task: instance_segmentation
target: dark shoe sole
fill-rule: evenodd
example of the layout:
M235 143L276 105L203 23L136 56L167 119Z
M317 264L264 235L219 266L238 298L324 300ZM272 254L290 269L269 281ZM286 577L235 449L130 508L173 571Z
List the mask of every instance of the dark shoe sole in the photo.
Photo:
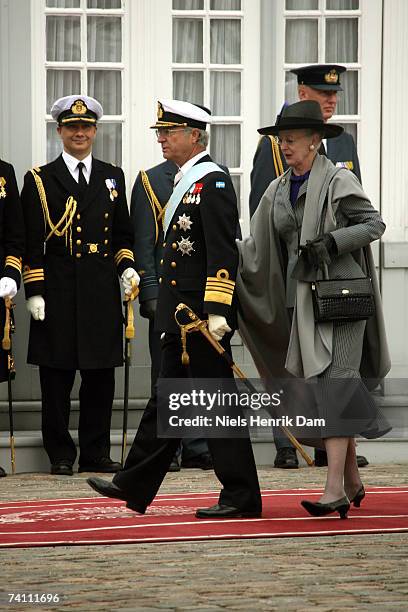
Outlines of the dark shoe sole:
M121 467L117 468L108 468L106 467L104 468L96 466L83 466L79 467L78 468L78 473L82 473L86 472L91 473L101 473L112 474L116 473L120 471Z
M247 518L260 518L263 514L260 512L242 512L234 514L229 514L224 515L220 514L215 515L203 514L198 510L195 515L196 518L203 519L224 519Z
M71 469L59 468L54 468L52 467L50 471L51 476L52 475L56 475L73 476L73 471L71 467Z
M275 465L274 463L274 468L281 469L299 469L299 465L294 464L290 465L287 464L283 465Z

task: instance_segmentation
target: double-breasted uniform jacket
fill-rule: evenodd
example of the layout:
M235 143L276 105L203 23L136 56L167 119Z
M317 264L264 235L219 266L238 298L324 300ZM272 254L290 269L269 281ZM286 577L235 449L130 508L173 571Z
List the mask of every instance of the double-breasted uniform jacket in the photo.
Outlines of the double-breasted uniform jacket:
M180 333L174 318L175 309L180 302L187 304L201 317L207 318L207 314L218 314L226 317L231 328L236 327L233 300L238 259L238 253L235 241L239 221L236 197L230 176L221 170L217 172L211 172L191 186L181 200L172 218L163 242L163 254L160 264L161 273L159 279L160 288L155 322L156 330L172 333ZM209 155L199 159L198 163L212 161Z
M162 211L172 192L177 167L174 162L168 160L144 172L139 172L132 191L130 213L134 230L134 242L137 247L134 254L136 267L140 276L139 295L139 302L158 298L159 286L158 280L161 260L163 253L163 236Z
M271 182L286 171L288 167L279 146L273 136L263 136L260 140L253 161L253 168L251 174L251 190L249 198L250 216L252 216L257 208L261 198ZM361 177L359 161L355 144L353 138L350 134L344 132L337 137L327 140L327 157L337 166L345 167L353 172L361 182Z
M119 366L123 364L122 343L123 320L118 276L128 267L133 267L133 239L126 199L124 174L120 168L93 158L89 184L81 196L78 184L71 175L63 159L60 155L55 161L26 173L21 197L27 230L26 249L23 271L26 298L41 294L45 300L45 318L44 322L31 320L28 356L28 363L63 369L98 369ZM50 237L51 227L56 226L66 213L66 218ZM39 193L39 178L43 186L43 195Z
M5 276L14 279L18 287L20 287L22 258L24 253L24 226L22 210L14 170L12 165L0 159L0 263L1 277ZM3 351L0 343L0 381L6 380L8 375L7 352ZM1 333L3 333L5 318L5 311L4 300L0 299L0 315Z

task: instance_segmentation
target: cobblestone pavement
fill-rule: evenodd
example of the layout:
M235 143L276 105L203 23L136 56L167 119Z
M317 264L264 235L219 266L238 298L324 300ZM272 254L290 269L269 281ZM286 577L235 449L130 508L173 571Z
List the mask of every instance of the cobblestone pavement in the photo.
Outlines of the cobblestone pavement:
M0 610L66 610L92 612L97 611L184 611L205 612L234 610L253 611L276 610L305 612L313 609L319 612L359 610L408 611L408 533L378 535L294 538L100 546L57 547L1 550L0 590L4 591L0 605ZM94 494L85 483L86 475L77 475L72 478L37 474L24 474L0 480L0 500L12 500L66 497L89 497ZM323 485L326 469L310 468L289 471L261 467L259 471L262 488L314 487ZM213 474L197 470L184 470L167 476L160 492L180 492L213 490L219 486ZM370 466L361 470L366 486L408 485L408 465ZM63 600L53 606L6 603L5 594L14 592L39 593L58 593Z

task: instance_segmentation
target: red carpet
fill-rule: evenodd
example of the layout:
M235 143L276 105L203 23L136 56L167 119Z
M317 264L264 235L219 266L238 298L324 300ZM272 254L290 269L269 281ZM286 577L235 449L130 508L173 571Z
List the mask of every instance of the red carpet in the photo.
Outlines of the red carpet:
M98 497L78 499L39 500L11 502L0 504L0 547L25 547L59 545L106 544L246 538L262 538L308 536L325 536L343 534L360 534L408 531L408 487L374 487L369 489L360 509L351 509L348 520L339 520L338 515L319 518L310 517L299 504L301 499L318 499L321 490L263 490L263 517L259 519L196 520L193 513L197 507L207 507L217 502L218 492L159 495L144 517L126 509L124 502Z

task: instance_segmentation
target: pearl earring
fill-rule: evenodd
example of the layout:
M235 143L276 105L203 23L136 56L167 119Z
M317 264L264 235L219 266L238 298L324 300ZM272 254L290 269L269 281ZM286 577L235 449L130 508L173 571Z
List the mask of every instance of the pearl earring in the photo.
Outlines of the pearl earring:
M310 144L309 147L310 151L313 151L315 149L315 145L314 144Z

